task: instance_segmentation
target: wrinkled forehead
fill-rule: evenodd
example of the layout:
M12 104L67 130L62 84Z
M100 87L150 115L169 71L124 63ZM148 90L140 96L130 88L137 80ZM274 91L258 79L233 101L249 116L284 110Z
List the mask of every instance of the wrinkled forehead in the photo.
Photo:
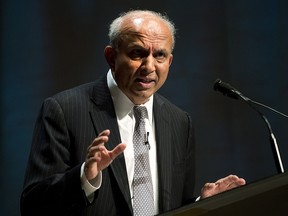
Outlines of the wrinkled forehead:
M122 27L122 33L137 33L151 35L166 35L166 37L172 37L172 34L167 24L161 18L151 15L143 15L139 14L141 15L132 15L128 16L123 20Z
M127 41L129 41L134 40L132 39L139 40L138 39L147 41L151 43L165 42L167 42L170 50L170 47L172 51L172 34L166 22L161 19L161 18L154 16L149 15L145 16L145 15L140 16L134 15L135 16L130 16L123 20L121 28L121 32L120 37L122 40L122 42L128 39L131 39Z

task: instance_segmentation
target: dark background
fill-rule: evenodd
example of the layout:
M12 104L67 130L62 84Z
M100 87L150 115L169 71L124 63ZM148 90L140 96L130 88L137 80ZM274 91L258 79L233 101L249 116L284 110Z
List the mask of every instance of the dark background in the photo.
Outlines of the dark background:
M218 77L234 86L247 96L288 114L288 51L288 0L164 0L160 1L144 0L107 0L103 1L89 0L63 0L59 1L51 0L2 0L1 11L1 59L0 90L0 166L1 170L0 187L0 215L19 215L19 199L35 120L42 101L47 97L57 92L95 79L109 70L102 51L108 42L108 24L121 12L132 8L149 9L166 12L175 23L178 30L174 55L174 59L166 85L161 89L161 93L190 114L194 120L197 144L196 196L205 182L211 182L232 173L244 177L250 183L277 174L269 141L267 128L258 114L243 102L225 97L213 91L214 80ZM262 110L270 121L281 151L284 167L288 169L288 154L287 119L267 110Z

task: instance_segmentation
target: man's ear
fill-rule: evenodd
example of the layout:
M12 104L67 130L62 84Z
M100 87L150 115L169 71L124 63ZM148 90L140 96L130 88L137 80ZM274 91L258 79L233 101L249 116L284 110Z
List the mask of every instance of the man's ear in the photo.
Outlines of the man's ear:
M172 63L173 59L173 55L171 54L169 58L169 67Z
M115 49L110 46L106 46L104 50L104 53L106 60L112 71L114 71L115 67L115 63L116 53Z

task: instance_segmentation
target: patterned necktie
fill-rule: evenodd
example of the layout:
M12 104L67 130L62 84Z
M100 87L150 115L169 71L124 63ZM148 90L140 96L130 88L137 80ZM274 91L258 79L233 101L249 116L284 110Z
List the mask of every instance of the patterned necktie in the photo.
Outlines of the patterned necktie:
M135 124L135 128L133 136L134 156L134 174L132 186L133 186L133 192L134 196L133 203L133 210L135 216L148 216L154 215L154 207L153 188L150 169L149 158L149 147L147 144L147 140L145 126L145 118L147 115L147 111L146 107L142 106L134 106L134 114L136 123Z

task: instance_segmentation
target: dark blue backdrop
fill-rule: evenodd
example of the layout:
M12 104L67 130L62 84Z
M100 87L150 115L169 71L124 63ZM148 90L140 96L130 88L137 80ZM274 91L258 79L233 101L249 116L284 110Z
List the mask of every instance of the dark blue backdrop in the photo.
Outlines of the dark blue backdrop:
M288 2L284 0L184 0L180 1L166 0L161 1L143 0L114 0L98 1L86 0L82 1L70 0L55 1L51 0L36 1L4 0L1 6L2 21L1 54L1 99L0 150L1 172L0 187L1 191L0 202L0 215L19 215L19 201L34 123L37 113L44 98L59 91L95 79L101 74L106 73L108 68L103 55L103 50L107 42L108 23L121 12L132 8L151 9L167 13L177 26L178 30L174 59L166 85L160 91L177 105L189 112L194 120L197 144L196 195L205 182L212 181L232 173L242 176L250 183L275 174L276 172L268 137L268 133L264 123L258 115L243 102L229 99L213 91L213 82L218 77L232 84L249 97L288 114L288 60ZM280 148L284 165L288 170L288 154L287 119L266 110L262 110L270 121Z

